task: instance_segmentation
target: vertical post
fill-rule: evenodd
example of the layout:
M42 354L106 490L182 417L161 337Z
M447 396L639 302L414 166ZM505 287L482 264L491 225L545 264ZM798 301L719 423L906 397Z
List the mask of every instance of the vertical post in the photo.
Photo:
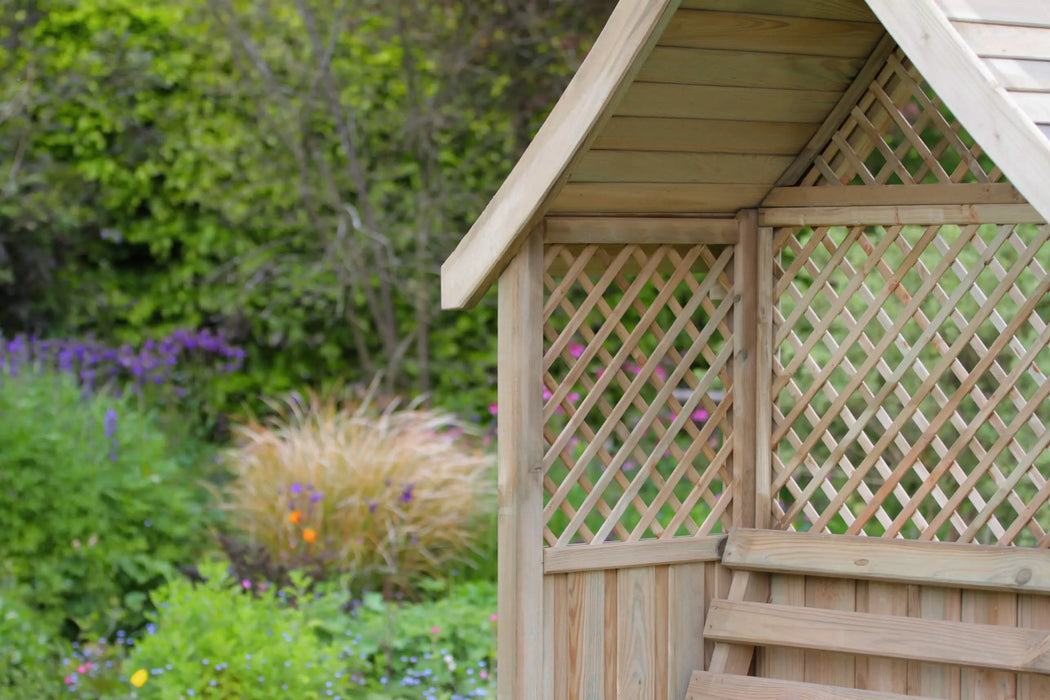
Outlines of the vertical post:
M758 243L758 212L752 209L741 211L737 216L739 236L734 255L734 321L733 410L734 422L733 473L734 481L733 510L733 526L738 527L756 527L756 428L758 381L756 369L756 360L758 341L758 267L757 263Z
M542 395L543 265L542 230L535 230L501 276L498 287L498 464L498 693L500 700L543 698L543 586Z
M757 320L756 349L753 369L757 384L755 400L756 415L755 424L755 528L770 529L772 516L772 418L774 398L772 394L774 349L773 345L774 289L774 252L773 248L774 230L770 227L759 227L757 231L757 244L756 248L758 277L756 286Z

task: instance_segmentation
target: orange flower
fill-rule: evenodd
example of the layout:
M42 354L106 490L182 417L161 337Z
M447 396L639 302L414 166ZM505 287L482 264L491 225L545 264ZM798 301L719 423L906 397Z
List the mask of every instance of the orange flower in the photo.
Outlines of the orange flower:
M295 524L299 524L302 518L302 514L299 510L294 510L289 514L288 518L290 523Z
M317 534L315 530L310 528L304 528L302 535L304 540L308 543L313 543L316 539Z

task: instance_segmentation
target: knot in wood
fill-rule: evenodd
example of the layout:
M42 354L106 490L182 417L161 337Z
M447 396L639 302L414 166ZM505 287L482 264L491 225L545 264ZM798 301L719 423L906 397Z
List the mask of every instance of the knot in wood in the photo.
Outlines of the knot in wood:
M855 565L860 566L865 566L869 564L869 560L865 558L861 558L854 561Z
M1032 578L1032 570L1029 568L1023 568L1018 571L1016 575L1015 580L1017 584L1022 585L1027 584Z

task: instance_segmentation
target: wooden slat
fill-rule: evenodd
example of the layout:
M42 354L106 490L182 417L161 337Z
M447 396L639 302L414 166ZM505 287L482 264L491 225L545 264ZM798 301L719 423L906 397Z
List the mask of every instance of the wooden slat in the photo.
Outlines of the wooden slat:
M961 591L956 589L922 586L915 586L910 589L909 600L909 616L930 620L957 621L961 620ZM960 669L957 665L935 664L909 660L909 691L942 698L960 698Z
M1050 593L1050 551L1026 548L999 547L941 542L924 542L835 535L748 530L735 530L728 538L723 559L724 565L742 569L885 581L889 582L986 589L1008 589L1017 591Z
M740 644L776 645L853 654L871 655L1015 671L1050 673L1050 637L1043 631L969 623L944 622L810 608L800 608L756 603L716 600L711 603L705 628L705 638Z
M650 117L612 117L594 142L595 149L620 150L791 155L796 154L816 130L819 124L813 124L666 118Z
M818 650L808 649L805 653L805 681L810 682L828 684L841 687L855 687L855 667L856 659L852 656L835 651ZM825 609L853 613L855 609L855 589L856 585L855 581L818 577L806 577L806 610Z
M1004 626L1012 628L1016 626L1017 618L1017 607L1016 594L1011 592L1000 592L964 590L962 594L962 622ZM1007 671L978 668L963 668L961 672L961 684L973 698L996 697L1016 698L1016 674ZM1050 634L1042 631L1045 640L1050 641Z
M1016 102L1027 115L1034 121L1038 123L1050 123L1050 93L1032 92L1013 92L1012 96ZM1050 43L1050 30L1048 30L1048 35L1047 39Z
M717 599L729 597L734 574L727 568L718 563L708 564L705 571L704 606L705 611L709 610L712 602ZM705 637L703 641L705 662L703 668L707 670L711 669L715 646L714 642Z
M764 672L760 674L772 678L793 681L805 681L805 654L804 650L781 647L769 647L764 650ZM806 594L805 577L800 575L772 574L770 578L770 602L777 605L804 607Z
M908 206L941 204L948 205L977 204L1026 204L1025 198L1009 183L982 184L978 183L956 184L888 185L837 187L789 187L772 189L763 202L763 208L802 207Z
M850 83L862 66L864 59L804 55L682 48L658 45L653 51L637 77L640 81L698 85L831 91L841 91Z
M685 213L722 213L731 214L744 207L757 205L770 189L764 185L697 185L675 184L567 184L551 207L551 214L603 214L626 213L641 215L655 215Z
M1018 595L1017 624L1021 627L1050 631L1050 598L1034 595ZM1018 676L1017 691L1017 700L1042 700L1050 697L1050 677L1041 675L1029 674L1022 674Z
M949 19L964 21L1050 27L1050 5L1037 0L935 0Z
M615 115L620 116L728 120L809 124L822 121L838 100L840 93L808 90L777 90L773 89L684 85L634 82L615 110Z
M996 85L988 71L938 8L929 3L909 0L867 0L868 4L954 115L1011 181L1045 217L1050 215L1050 191L1045 186L1050 180L1050 144L1002 88Z
M758 351L758 234L758 210L751 209L741 211L737 218L739 229L739 239L734 256L734 286L738 295L733 317L735 350L733 368L734 414L733 485L734 489L733 512L733 527L756 527L756 476L755 472L756 444L753 428L760 407L756 405L759 379L756 358Z
M755 448L755 528L769 528L772 517L772 449L771 442L772 430L774 363L773 322L774 308L777 303L774 297L774 276L775 256L773 248L774 230L767 227L759 227L757 241L757 276L756 285L757 307L754 367L756 383L754 436Z
M548 244L585 245L667 244L680 246L701 244L712 245L734 244L739 237L735 219L707 218L582 217L548 217L546 221L544 241Z
M867 91L872 81L884 67L886 59L896 47L895 42L887 35L883 35L868 56L864 65L850 86L842 94L804 149L800 151L795 160L775 183L779 186L796 185L813 163L815 157L825 149L833 136L841 127L859 101Z
M908 690L908 664L905 660L876 657L863 657L856 659L856 685L861 688L894 693L906 694ZM861 581L856 583L856 608L857 612L907 617L909 610L909 597L907 585L872 581Z
M783 16L722 12L706 12L681 9L675 15L658 43L663 46L819 55L857 58L867 56L882 32L878 25L866 22L850 22Z
M572 545L564 547L549 547L544 550L544 573L549 574L563 572L621 568L670 564L719 561L726 539L724 535L692 538L679 538L655 541L645 540L640 542L591 545Z
M473 305L486 292L521 242L521 238L544 212L577 158L588 146L609 116L607 108L618 101L678 6L678 0L655 0L651 2L618 4L598 39L552 112L495 196L442 267L442 304L444 308L461 308Z
M546 668L551 677L545 680L546 687L550 688L550 698L567 698L570 685L569 676L569 641L570 637L568 587L568 575L544 577L544 608L545 624L549 624L553 637L545 641L545 655L549 653L551 661Z
M722 673L746 675L752 665L755 649L753 644L730 644L720 643L715 645L708 669L715 673ZM769 577L764 574L746 571L733 573L728 593L725 597L728 601L736 602L747 601L763 603L769 599Z
M668 653L668 698L680 698L685 695L692 671L704 667L704 656L702 640L706 609L703 603L705 595L705 571L707 563L673 565L669 567L668 584L670 609L668 621L667 647Z
M685 700L782 700L786 698L797 700L916 700L916 696L883 692L833 687L808 683L733 675L714 674L702 671L697 671L693 674Z
M1050 61L1007 59L986 59L984 63L1008 90L1043 92L1050 91Z
M618 653L619 645L618 632L619 626L618 619L618 570L605 570L604 574L605 584L605 620L606 632L604 636L605 671L604 682L605 697L615 697L618 680Z
M789 156L779 156L748 154L716 154L624 151L606 151L592 150L585 155L570 177L570 182L687 183L740 184L772 183L793 159Z
M655 696L655 687L653 681L657 674L654 632L656 607L654 598L655 574L653 567L626 569L618 572L618 650L617 667L618 671L617 696L635 698L642 700L662 700Z
M894 206L818 207L799 207L765 208L760 210L760 223L765 226L828 226L883 225L936 225L955 224L962 225L986 223L1044 223L1042 215L1029 205L990 205L928 205Z
M734 0L732 9L739 12L797 17L867 22L878 22L864 3L856 0ZM680 6L684 9L726 11L726 0L683 0Z
M992 57L1026 59L1050 60L1050 28L1010 26L977 22L953 22L954 27L974 51L982 57Z
M605 575L603 571L571 573L567 575L568 652L567 659L570 697L600 697L604 691L604 668L605 652L604 636L608 631L605 622Z
M498 633L501 696L509 693L519 697L538 697L543 688L543 679L536 672L544 662L543 613L543 493L541 464L543 456L542 434L543 250L541 232L534 231L524 247L512 261L500 280L498 299L498 397L500 408L500 439L498 443L499 516L498 521L499 576L498 591L500 623Z

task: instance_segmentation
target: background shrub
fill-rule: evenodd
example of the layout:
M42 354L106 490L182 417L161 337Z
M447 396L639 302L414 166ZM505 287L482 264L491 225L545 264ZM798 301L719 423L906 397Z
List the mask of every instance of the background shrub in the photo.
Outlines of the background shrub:
M0 585L0 700L35 697L41 698L54 697L60 690L58 680L53 669L55 647L51 632L45 622L30 605L26 603L14 587Z
M84 393L71 376L35 371L0 377L0 537L0 546L9 577L26 588L26 596L56 630L60 624L71 638L79 631L96 636L112 634L117 627L140 624L147 592L171 574L177 564L190 564L204 545L210 516L201 489L181 473L169 444L150 419L129 400Z
M366 407L352 410L331 399L293 397L275 408L278 415L264 423L253 423L233 428L237 446L227 456L235 477L228 490L232 519L252 542L262 546L283 569L306 568L317 573L351 572L355 586L385 586L388 594L395 588L405 589L425 575L439 576L463 560L477 541L490 498L490 457L466 448L461 427L448 415L429 411L389 409L377 414Z

